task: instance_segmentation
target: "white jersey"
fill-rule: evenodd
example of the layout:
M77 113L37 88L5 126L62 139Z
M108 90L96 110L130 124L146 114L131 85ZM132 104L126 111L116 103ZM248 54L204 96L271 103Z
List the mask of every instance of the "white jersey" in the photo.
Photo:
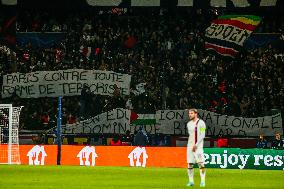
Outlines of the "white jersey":
M189 136L188 138L188 142L187 146L190 148L192 148L194 144L195 145L197 146L197 150L199 149L203 149L204 140L205 136L206 126L204 121L200 119L199 118L196 122L192 121L192 120L187 123L187 127Z

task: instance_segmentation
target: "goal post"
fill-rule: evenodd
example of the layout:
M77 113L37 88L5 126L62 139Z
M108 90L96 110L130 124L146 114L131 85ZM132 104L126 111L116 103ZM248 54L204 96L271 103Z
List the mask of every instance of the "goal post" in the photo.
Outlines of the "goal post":
M22 108L22 106L18 107L13 107L12 104L0 104L0 164L21 164L20 158L19 143L19 137L18 133L19 127L19 120L20 112Z

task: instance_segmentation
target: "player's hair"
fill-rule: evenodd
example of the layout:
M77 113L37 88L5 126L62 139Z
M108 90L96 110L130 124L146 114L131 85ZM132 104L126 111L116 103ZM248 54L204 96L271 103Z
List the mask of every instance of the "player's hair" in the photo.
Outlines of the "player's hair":
M191 112L191 111L195 113L198 113L198 110L194 108L193 108L189 109L189 112Z

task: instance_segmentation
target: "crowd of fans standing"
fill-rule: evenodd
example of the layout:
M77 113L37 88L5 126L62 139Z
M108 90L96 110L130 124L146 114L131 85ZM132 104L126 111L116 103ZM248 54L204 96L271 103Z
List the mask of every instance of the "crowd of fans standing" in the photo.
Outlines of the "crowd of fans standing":
M89 93L84 96L87 111L80 111L83 102L81 96L63 97L63 123L73 123L79 120L119 107L132 109L139 113L147 113L162 109L184 109L192 107L213 111L223 114L248 117L267 115L273 108L283 112L284 88L283 76L284 70L283 58L275 56L283 53L269 46L251 51L244 51L234 60L225 60L207 53L204 48L204 32L211 19L217 17L216 11L206 12L194 9L181 9L174 14L166 9L151 9L134 11L129 7L128 9L111 9L101 10L97 9L80 13L23 10L19 13L16 28L16 32L61 32L65 35L64 39L48 48L38 47L30 43L23 45L17 44L15 49L10 49L2 44L0 48L1 76L8 73L20 72L25 73L36 71L47 71L67 69L90 69L114 71L131 75L131 87L132 93L128 96L115 95L111 97L96 95ZM52 126L56 119L57 99L53 98L21 99L14 94L11 98L1 99L1 103L11 102L15 105L24 105L21 129L44 129ZM279 32L284 27L284 22L275 24L270 19L265 19L257 31L262 32ZM143 84L145 92L138 94L134 92L138 84ZM85 52L89 46L90 53ZM218 14L223 14L222 9Z

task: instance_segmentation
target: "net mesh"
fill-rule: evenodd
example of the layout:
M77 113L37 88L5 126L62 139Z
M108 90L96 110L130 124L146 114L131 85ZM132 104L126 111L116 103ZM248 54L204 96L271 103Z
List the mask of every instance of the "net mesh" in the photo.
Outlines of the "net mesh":
M19 140L18 130L19 128L19 118L22 107L12 107L12 105L8 104L0 104L0 164L20 164Z

